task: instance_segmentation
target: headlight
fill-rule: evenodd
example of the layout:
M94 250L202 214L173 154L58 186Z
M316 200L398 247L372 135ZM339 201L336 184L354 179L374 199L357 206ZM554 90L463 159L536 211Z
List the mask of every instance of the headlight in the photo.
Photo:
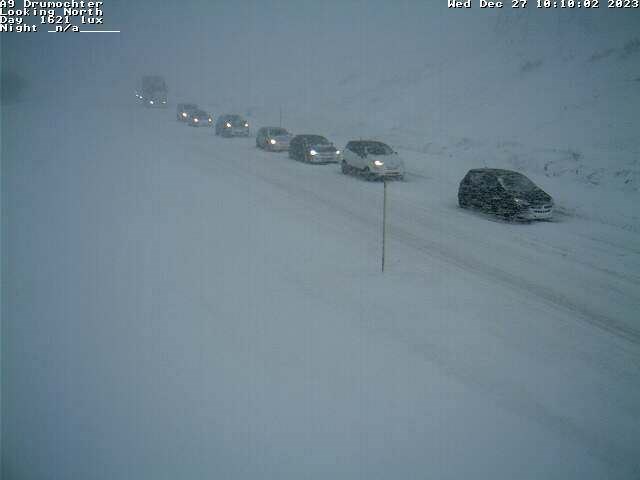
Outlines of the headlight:
M270 139L270 143L273 145L275 145L277 143L275 139Z
M154 104L154 101L152 100L149 101L150 104Z
M168 103L166 101L162 101L163 105L164 104Z
M212 122L212 118L210 116L208 119L209 124L210 123Z
M314 156L317 155L317 151L316 151L313 149L309 151L310 155Z
M231 128L231 123L227 122L225 126L228 128Z
M199 122L199 119L197 118L192 119L195 121L193 122L197 122L195 123Z
M378 167L382 167L384 164L384 162L379 160L376 160L373 162L374 166Z
M182 112L182 117L186 118L187 117L187 113L186 112Z
M341 151L340 153L340 150L336 150L336 155L340 155Z
M246 127L250 127L249 126L248 122L245 122L244 126Z

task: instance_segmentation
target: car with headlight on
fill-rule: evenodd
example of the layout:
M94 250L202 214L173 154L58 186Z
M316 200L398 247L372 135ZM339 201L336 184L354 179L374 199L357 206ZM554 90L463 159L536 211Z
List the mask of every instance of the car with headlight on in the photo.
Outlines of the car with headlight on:
M391 178L403 179L405 172L404 162L397 153L389 146L383 142L372 140L355 140L347 143L342 156L341 169L344 174L357 174L361 175L368 180Z
M258 130L256 137L256 147L270 151L285 151L289 149L290 142L293 137L287 130L281 127L263 127Z
M289 146L289 157L303 162L319 164L338 163L341 151L335 147L328 139L321 135L305 134L297 135L291 139Z
M241 116L236 114L224 114L219 117L215 123L215 134L226 137L243 136L249 136L249 122Z
M196 110L190 114L188 122L188 126L199 127L209 127L213 126L213 119L211 115L205 111L201 110Z
M460 182L458 197L460 207L474 209L497 216L506 220L547 220L552 217L554 205L552 197L521 173L504 169L480 168L470 170Z
M139 81L135 93L139 103L148 107L166 107L167 103L167 86L163 77L158 75L144 75Z
M197 105L193 103L179 103L177 106L176 116L178 121L188 122L190 118L191 114L199 110Z

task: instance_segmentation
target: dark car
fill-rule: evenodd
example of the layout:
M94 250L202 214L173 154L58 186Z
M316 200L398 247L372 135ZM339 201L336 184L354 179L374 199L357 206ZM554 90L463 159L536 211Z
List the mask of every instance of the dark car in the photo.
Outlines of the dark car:
M225 114L218 117L218 118L215 124L215 134L227 137L240 136L249 136L249 125L248 121L239 115L235 114Z
M551 218L554 204L552 197L537 186L523 174L514 171L499 169L482 168L470 170L460 183L458 198L460 207L477 209L509 220L543 220Z
M289 146L292 136L287 130L281 127L263 127L258 130L256 137L256 146L265 150L272 151L284 151L289 149Z
M177 111L176 113L178 121L188 122L192 113L199 110L197 105L192 103L179 103L177 106Z
M295 136L291 141L289 145L289 157L300 161L319 164L326 163L337 163L339 158L340 152L329 140L324 137L319 135L304 134Z

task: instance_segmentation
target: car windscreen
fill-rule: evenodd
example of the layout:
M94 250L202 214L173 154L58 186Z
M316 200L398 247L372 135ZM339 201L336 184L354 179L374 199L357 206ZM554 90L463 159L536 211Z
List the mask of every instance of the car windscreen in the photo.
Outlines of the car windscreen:
M234 126L244 126L246 122L243 118L237 115L233 115L235 116L229 116L226 121Z
M304 137L304 140L307 144L312 145L319 145L330 144L330 143L325 137L317 135L310 135Z
M143 88L150 90L166 90L166 85L163 79L159 77L144 77L143 80Z
M498 176L498 180L502 187L509 191L518 192L527 192L535 190L538 188L534 183L525 176L520 174L504 174Z
M269 134L273 136L287 135L288 133L286 129L282 128L273 128L269 130Z
M197 106L194 104L185 104L182 106L182 110L186 111L190 111L197 110Z
M381 143L368 143L370 144L365 144L365 148L367 153L373 155L389 155L393 153L393 151L390 147L385 144Z

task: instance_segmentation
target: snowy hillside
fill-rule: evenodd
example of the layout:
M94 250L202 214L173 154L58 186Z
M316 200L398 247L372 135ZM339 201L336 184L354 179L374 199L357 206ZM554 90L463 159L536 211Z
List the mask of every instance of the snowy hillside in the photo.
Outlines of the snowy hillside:
M640 202L640 137L637 131L637 113L640 108L640 14L636 12L509 11L464 14L427 4L420 7L409 1L395 9L358 8L348 4L335 11L319 7L314 14L320 25L333 24L335 29L285 23L291 14L275 8L264 18L262 10L249 9L241 15L240 30L228 33L243 39L240 43L217 45L215 38L226 38L225 32L213 32L204 25L194 25L187 35L195 43L212 38L214 46L201 52L197 70L180 61L173 77L177 97L198 98L215 112L239 109L259 123L277 123L281 109L287 126L299 132L320 130L340 142L356 137L376 137L418 154L412 171L426 175L445 170L452 192L467 169L480 165L512 168L526 172L553 192L565 214L589 218L639 233L639 214L626 206ZM228 70L218 59L237 59ZM171 47L179 59L177 45Z
M139 11L120 17L121 36L90 36L84 44L64 35L43 43L33 39L3 43L3 59L28 80L30 92L22 102L2 106L2 479L370 479L632 479L640 477L640 240L637 115L640 100L640 53L635 12L453 13L432 2L273 2L155 7L153 21L144 21ZM295 133L321 133L343 146L351 138L374 137L391 143L407 162L407 180L389 184L387 272L380 274L382 184L343 175L336 165L313 166L255 148L254 137L227 139L175 122L175 102L196 101L215 115L232 110L249 116L252 130L280 121ZM554 196L559 211L553 221L511 225L457 207L457 184L469 168L484 165L519 169ZM136 78L148 72L164 74L171 92L168 109L149 109L133 104Z

